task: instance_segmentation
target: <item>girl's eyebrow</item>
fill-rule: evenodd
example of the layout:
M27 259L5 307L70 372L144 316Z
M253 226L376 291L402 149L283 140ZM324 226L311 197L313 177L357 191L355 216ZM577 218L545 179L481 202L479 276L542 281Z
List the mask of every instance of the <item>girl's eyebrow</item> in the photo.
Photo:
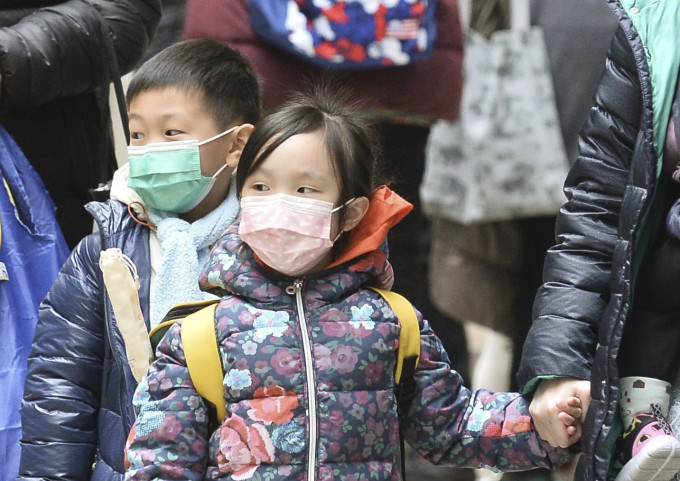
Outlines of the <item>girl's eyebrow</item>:
M327 179L327 175L321 174L317 169L307 169L303 170L297 171L297 174L304 178L323 180ZM277 169L271 167L267 167L266 162L264 162L255 170L250 173L249 175L253 174L257 172L267 175L274 175L278 174Z

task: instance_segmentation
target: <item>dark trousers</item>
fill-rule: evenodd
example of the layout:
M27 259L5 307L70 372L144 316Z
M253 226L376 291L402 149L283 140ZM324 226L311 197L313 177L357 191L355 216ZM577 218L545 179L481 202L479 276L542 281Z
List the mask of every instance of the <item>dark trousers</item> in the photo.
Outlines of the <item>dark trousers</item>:
M677 378L680 361L680 240L665 238L650 254L644 261L637 278L632 311L625 325L618 358L619 371L620 377L639 376L661 379L671 383Z

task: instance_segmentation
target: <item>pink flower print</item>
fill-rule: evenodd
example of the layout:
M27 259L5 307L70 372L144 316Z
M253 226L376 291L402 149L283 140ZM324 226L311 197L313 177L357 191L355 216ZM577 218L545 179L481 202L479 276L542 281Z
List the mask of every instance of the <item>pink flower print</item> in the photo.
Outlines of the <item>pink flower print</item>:
M345 393L341 394L339 400L341 405L342 404L345 408L349 408L353 403L352 397Z
M334 479L334 475L332 470L333 469L328 466L320 466L318 472L318 479L322 481L333 481Z
M218 466L221 473L233 473L233 479L242 480L251 478L259 465L263 462L272 462L274 458L274 447L267 431L264 426L257 424L247 425L241 417L234 415L224 421L220 429L220 436L219 451L217 455Z
M292 471L292 466L289 464L283 466L279 466L277 470L277 474L280 476L286 477L290 475Z
M358 361L358 356L350 346L340 345L331 353L332 366L341 374L346 374L352 372L355 368Z
M257 299L276 298L281 295L282 291L278 286L270 284L265 284L264 286L253 289L253 294Z
M320 324L322 328L323 333L330 337L343 338L349 331L349 327L346 321L326 320L321 319Z
M317 369L320 371L324 371L332 367L331 352L329 348L324 345L314 345L314 357L316 364Z
M337 425L341 425L344 421L344 414L342 411L336 410L332 410L329 419L332 424Z
M335 308L331 308L326 310L321 314L319 318L321 323L344 323L349 319L347 315L342 311ZM331 333L323 331L329 334Z
M384 361L381 360L374 363L368 363L365 367L364 373L366 380L366 384L369 386L379 383L380 379L381 379L384 372Z
M193 441L191 448L192 452L196 455L201 455L205 452L206 444L203 440L203 439L198 438Z
M245 310L238 315L239 322L245 325L252 325L256 317L252 312Z
M271 364L275 371L282 376L290 377L301 371L299 354L293 354L289 349L278 349L271 359Z
M157 429L157 438L161 440L174 440L178 436L182 429L182 425L176 417L176 416L170 414L166 414L163 420L160 425Z

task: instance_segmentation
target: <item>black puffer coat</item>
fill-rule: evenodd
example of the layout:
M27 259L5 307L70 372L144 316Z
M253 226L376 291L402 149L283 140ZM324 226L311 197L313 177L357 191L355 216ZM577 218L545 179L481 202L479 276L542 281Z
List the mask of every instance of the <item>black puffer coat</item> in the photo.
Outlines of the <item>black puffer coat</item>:
M96 220L99 231L85 238L72 253L56 280L41 308L33 347L30 353L25 395L22 407L22 456L18 480L119 481L124 477L124 443L134 420L132 397L136 384L126 360L124 344L105 290L102 274L98 264L100 250L116 246L135 263L141 273L150 273L149 229L134 221L127 211L127 205L111 200L106 203L90 203L88 208ZM149 298L149 277L142 275L139 293L142 312L148 320Z
M676 1L639 1L627 12L618 1L608 0L621 22L611 46L603 75L594 97L594 105L580 135L580 154L564 185L568 201L561 209L557 225L557 245L548 251L544 268L544 284L538 291L534 306L534 322L527 338L518 376L522 391L533 391L539 378L565 376L591 380L592 399L581 442L582 454L575 478L581 481L606 480L609 466L611 441L620 431L617 355L625 322L630 312L635 276L646 252L664 217L664 206L668 200L670 176L659 177L663 148L680 61L680 7Z
M94 187L106 176L106 168L113 166L113 150L109 133L108 104L106 96L100 101L98 94L100 88L109 84L114 57L122 75L136 66L147 49L160 19L160 0L0 0L0 122L11 134L41 176L57 207L57 218L71 247L91 230L91 222L83 206L89 200L87 188ZM106 40L107 36L111 40L109 49Z

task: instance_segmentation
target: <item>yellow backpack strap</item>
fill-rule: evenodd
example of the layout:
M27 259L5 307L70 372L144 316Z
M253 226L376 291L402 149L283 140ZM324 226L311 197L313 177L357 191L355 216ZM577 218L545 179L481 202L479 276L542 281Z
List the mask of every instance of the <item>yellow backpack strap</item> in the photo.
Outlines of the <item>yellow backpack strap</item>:
M215 408L219 423L223 420L226 414L224 395L222 363L218 347L215 326L215 311L218 303L214 303L185 317L181 327L181 337L190 377L198 393Z
M219 299L211 299L207 300L193 301L179 303L173 306L163 318L160 323L149 332L149 337L154 355L157 346L170 327L179 320L184 318L202 308L219 302Z
M381 295L388 303L399 319L401 329L400 333L397 364L395 372L395 377L397 384L401 384L402 374L405 370L409 370L411 377L419 360L420 348L420 330L416 314L414 309L410 302L403 296L395 292L385 290L373 287L368 287ZM411 360L412 366L404 367L406 358Z
M392 310L397 316L401 327L397 355L397 364L395 370L395 382L399 387L397 399L399 416L405 416L415 395L416 387L414 375L419 359L420 349L420 328L415 311L411 303L403 296L394 292L369 286L373 290L380 294L390 306ZM406 480L405 449L404 439L400 429L400 453L402 478Z

